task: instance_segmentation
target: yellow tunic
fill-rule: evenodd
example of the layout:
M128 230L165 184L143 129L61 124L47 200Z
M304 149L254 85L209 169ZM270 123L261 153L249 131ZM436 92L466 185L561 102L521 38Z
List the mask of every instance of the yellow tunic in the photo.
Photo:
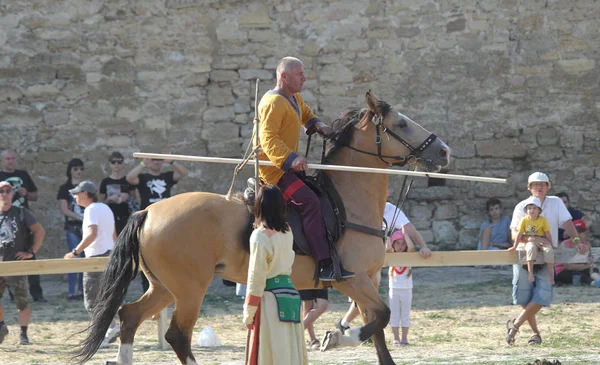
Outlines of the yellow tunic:
M283 233L277 232L269 237L270 232L261 227L254 230L250 239L250 257L247 287L247 296L260 297L260 322L258 364L263 365L279 365L283 364L296 365L308 365L306 348L304 342L304 328L302 323L283 322L279 320L278 306L274 295L270 292L264 291L266 280L282 274L290 275L294 259L293 244L293 236L291 232ZM244 323L248 324L253 322L258 307L247 304L244 304L243 319Z
M259 171L261 180L268 184L277 184L281 177L290 167L292 162L297 156L301 126L309 129L315 125L319 120L304 102L302 97L299 93L293 94L293 99L289 99L275 91L271 90L262 97L258 109L258 114L260 122L259 133L259 142L263 152L259 158L273 162L276 166L260 166Z

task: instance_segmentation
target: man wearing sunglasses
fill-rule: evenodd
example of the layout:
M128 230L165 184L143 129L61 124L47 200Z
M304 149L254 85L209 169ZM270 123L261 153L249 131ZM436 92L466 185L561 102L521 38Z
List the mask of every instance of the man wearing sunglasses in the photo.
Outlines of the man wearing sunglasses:
M45 231L28 209L21 207L14 206L12 202L15 192L11 184L6 181L0 181L0 239L2 254L2 261L30 260L42 245L45 235ZM31 308L29 304L27 292L27 280L25 276L9 276L0 278L0 344L9 332L4 320L4 312L1 299L6 287L13 293L18 311L18 322L21 328L19 343L23 345L30 345L27 332L31 314ZM33 243L30 249L28 246L28 230L33 233Z
M108 205L114 214L116 230L118 236L126 224L130 214L128 201L134 188L128 183L125 177L124 164L124 156L119 152L113 152L109 158L110 167L112 172L110 176L103 179L100 184L99 193L99 201L103 202Z
M172 160L152 159L145 158L140 164L135 167L127 174L126 179L130 184L137 188L140 196L140 206L142 210L152 204L170 197L172 187L179 181L189 174L187 170L182 164ZM143 290L147 291L149 284L145 276L141 273ZM164 164L169 164L173 166L174 171L160 172ZM146 173L141 173L145 167L149 171ZM171 153L168 149L163 152L168 154Z
M2 162L2 169L0 172L0 181L6 181L10 183L14 189L12 205L16 207L20 206L29 209L28 201L38 201L38 190L32 178L26 170L17 169L18 161L16 151L9 149L5 149L0 155ZM40 275L29 275L28 278L30 294L35 302L47 302L43 295L43 290L40 283ZM36 260L35 255L30 260ZM11 300L14 298L11 293Z

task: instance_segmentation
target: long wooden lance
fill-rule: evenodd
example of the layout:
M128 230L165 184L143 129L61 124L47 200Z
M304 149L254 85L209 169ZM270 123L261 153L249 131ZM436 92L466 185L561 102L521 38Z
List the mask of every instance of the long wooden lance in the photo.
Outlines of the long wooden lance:
M506 183L506 179L477 176L461 175L415 171L363 167L320 164L308 164L308 169L352 172L373 173L393 175L402 175L422 177L469 181L495 183ZM243 161L242 159L213 157L182 155L149 153L136 152L132 155L137 158L144 158L185 161L215 163L234 164L238 164ZM260 166L275 166L271 161L259 161ZM246 165L255 165L255 161L249 160Z

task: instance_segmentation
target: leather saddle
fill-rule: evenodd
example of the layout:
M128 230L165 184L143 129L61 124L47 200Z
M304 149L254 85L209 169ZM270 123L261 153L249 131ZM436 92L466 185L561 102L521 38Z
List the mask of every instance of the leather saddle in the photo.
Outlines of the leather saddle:
M322 216L324 221L326 234L330 247L335 247L335 243L339 240L344 230L344 224L346 219L344 205L331 180L321 169L313 175L307 175L301 178L305 184L314 191L320 201ZM294 251L298 254L313 256L304 232L301 215L298 209L295 205L288 202L286 218L294 236ZM256 187L256 180L252 177L247 180L247 187L244 192L244 200L249 204L254 204Z

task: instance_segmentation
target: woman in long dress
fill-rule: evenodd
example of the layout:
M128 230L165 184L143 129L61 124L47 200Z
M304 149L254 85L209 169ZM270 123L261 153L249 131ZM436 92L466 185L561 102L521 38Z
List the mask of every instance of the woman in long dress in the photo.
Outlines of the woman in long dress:
M307 353L304 343L304 330L301 319L301 303L299 295L290 278L294 257L292 233L285 219L285 201L279 188L274 185L266 185L259 191L255 205L255 228L250 238L250 259L249 263L246 299L244 305L243 320L250 331L246 351L246 365L274 365L289 364L308 365Z

